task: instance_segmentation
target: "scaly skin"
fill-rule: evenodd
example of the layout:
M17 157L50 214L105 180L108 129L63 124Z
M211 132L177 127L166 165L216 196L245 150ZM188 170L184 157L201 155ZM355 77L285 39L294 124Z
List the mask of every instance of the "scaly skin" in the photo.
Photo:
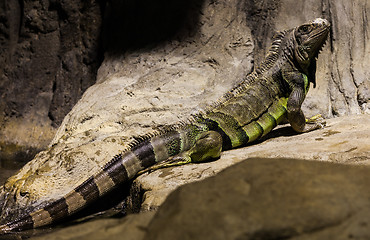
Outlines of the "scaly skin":
M224 95L219 101L209 106L207 110L194 116L186 123L175 126L170 126L165 129L132 144L129 149L116 156L102 168L100 172L92 176L83 183L56 201L47 204L34 212L26 213L17 220L0 226L0 234L13 231L41 227L62 219L78 211L121 184L144 172L164 167L208 160L218 158L221 151L243 146L264 136L282 121L287 118L294 130L298 132L305 132L320 128L324 125L315 121L307 125L301 106L311 83L315 84L316 59L327 37L329 30L329 22L320 18L300 26L277 34L266 58L251 74L246 77L240 85Z

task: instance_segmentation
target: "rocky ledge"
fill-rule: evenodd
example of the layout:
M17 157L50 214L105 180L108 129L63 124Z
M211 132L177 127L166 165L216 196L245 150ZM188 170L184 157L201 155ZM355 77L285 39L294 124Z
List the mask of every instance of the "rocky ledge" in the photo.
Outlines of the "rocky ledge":
M133 191L132 196L142 196L141 213L129 215L119 219L101 219L71 226L37 238L38 239L103 239L119 237L123 239L217 239L365 239L370 237L369 196L368 186L370 182L370 133L368 127L370 123L369 115L358 115L327 120L327 128L304 134L295 134L289 127L283 126L276 130L263 142L243 148L224 152L219 160L207 163L188 165L160 170L138 177L131 188L142 193Z

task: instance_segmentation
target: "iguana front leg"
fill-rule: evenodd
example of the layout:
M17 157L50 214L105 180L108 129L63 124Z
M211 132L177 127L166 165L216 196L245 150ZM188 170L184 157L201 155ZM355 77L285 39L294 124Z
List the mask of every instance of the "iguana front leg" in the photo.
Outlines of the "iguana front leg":
M293 129L297 132L306 132L321 128L324 126L320 123L315 121L309 120L310 124L306 124L306 119L301 108L301 103L300 103L304 98L303 92L301 88L295 88L292 92L288 99L287 106L287 117L289 122ZM303 99L301 99L302 97L303 95Z
M309 88L310 83L306 75L297 71L287 71L283 72L283 76L290 85L292 89L292 91L289 96L287 103L287 117L289 122L293 129L297 132L307 132L321 128L325 126L325 121L319 121L322 115L317 115L309 119L306 119L302 110L301 107Z
M179 154L171 157L164 161L158 163L154 165L139 172L137 175L140 175L144 173L153 171L161 168L165 168L169 167L182 165L190 163L201 162L207 161L213 159L219 158L222 150L222 139L221 135L217 132L213 131L208 131L200 134L194 145L190 149Z

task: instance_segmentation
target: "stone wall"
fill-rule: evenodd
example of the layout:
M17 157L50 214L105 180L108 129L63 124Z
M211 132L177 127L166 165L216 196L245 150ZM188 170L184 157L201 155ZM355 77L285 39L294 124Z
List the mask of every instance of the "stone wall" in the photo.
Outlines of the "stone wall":
M2 0L0 4L0 141L0 159L28 159L36 153L47 146L65 116L69 112L79 99L84 91L96 81L96 73L101 61L101 53L99 48L102 19L102 9L104 5L98 1L58 1Z

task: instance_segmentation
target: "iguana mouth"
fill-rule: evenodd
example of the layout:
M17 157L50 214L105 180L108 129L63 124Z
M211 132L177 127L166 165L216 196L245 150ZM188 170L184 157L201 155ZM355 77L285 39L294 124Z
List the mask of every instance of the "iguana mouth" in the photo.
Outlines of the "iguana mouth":
M329 27L325 27L327 28L324 28L320 31L309 37L307 41L310 42L314 39L318 39L319 41L316 40L314 45L318 47L317 52L318 53L322 50L325 43L326 42L329 31ZM311 47L308 48L311 49Z

